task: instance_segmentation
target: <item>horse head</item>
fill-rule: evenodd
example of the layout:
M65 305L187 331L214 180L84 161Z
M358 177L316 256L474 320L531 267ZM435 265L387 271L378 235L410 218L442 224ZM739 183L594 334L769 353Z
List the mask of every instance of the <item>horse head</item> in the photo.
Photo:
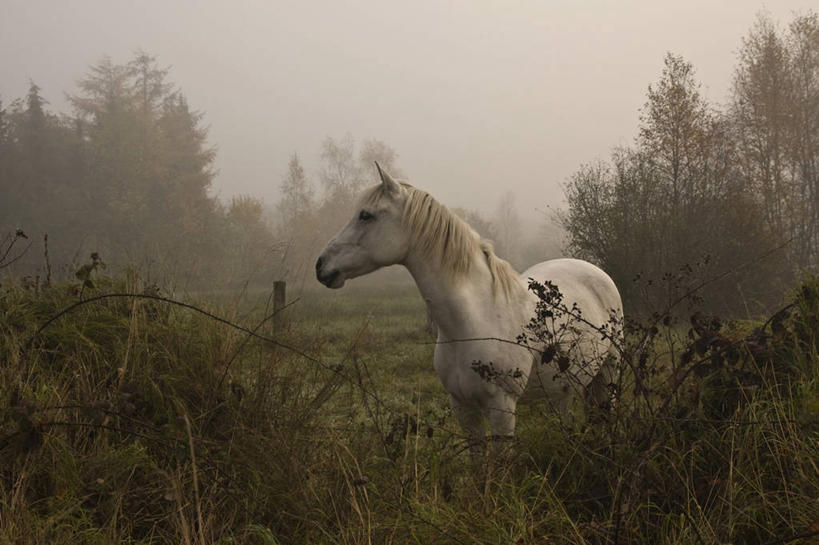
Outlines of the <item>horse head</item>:
M354 215L335 237L330 240L318 258L316 264L316 276L321 283L330 288L341 288L346 280L367 274L382 267L403 262L409 250L409 237L403 223L404 207L407 197L406 190L376 163L380 178L381 184L367 191L361 199Z

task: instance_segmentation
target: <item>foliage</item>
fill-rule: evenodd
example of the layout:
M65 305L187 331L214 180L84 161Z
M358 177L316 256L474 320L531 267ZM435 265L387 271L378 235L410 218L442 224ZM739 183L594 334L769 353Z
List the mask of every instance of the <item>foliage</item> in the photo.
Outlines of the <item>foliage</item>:
M780 36L771 22L762 16L740 49L731 107L723 113L713 108L701 96L692 65L678 56L667 54L660 80L649 87L635 145L616 150L609 161L584 165L565 186L569 210L559 218L569 237L569 252L601 265L621 288L628 307L641 299L655 305L665 298L658 282L663 274L691 263L703 263L701 282L731 272L717 281L709 281L704 298L716 309L756 314L770 308L783 287L791 284L795 270L817 268L817 152L816 134L819 93L819 27L815 13L795 17L787 37ZM656 281L653 288L633 284L635 274Z
M587 402L585 412L586 425L579 432L571 430L561 440L551 436L545 452L532 454L541 468L556 464L556 451L567 450L576 466L561 474L561 492L575 494L596 522L597 542L678 542L684 535L689 542L775 542L797 533L815 534L818 511L812 499L819 489L815 465L816 445L810 438L819 432L817 406L819 298L819 277L807 278L791 302L763 324L732 324L700 312L692 314L686 327L671 310L683 300L675 299L665 311L644 322L612 320L596 329L603 338L613 339L618 350L616 371L609 376L614 403L601 408ZM576 327L587 326L579 309L565 305L557 285L532 282L529 287L538 297L537 313L517 342L542 347L542 364L555 363L562 373L570 372L565 354ZM674 533L678 538L669 538L669 522L677 520ZM607 355L602 355L595 365L612 365ZM761 502L752 501L748 494L757 494Z
M237 196L232 199L230 206L226 209L227 231L229 240L233 241L225 250L226 258L222 265L231 279L250 281L259 284L271 281L270 263L273 259L276 248L276 241L274 233L263 216L264 212L264 205L259 199L249 196Z
M296 357L269 349L242 352L244 342L209 317L158 304L157 299L115 298L84 305L40 331L36 328L71 302L70 292L62 285L37 293L16 288L5 289L0 299L4 317L0 339L2 409L0 447L7 462L0 472L3 506L0 513L3 541L79 542L83 537L118 541L212 542L227 533L248 537L250 523L258 521L280 533L299 533L309 511L301 512L302 521L290 519L296 504L317 491L298 489L314 470L322 474L331 456L310 457L307 450L326 441L318 415L322 412L321 383L335 374L314 365L308 374ZM97 281L103 290L140 293L140 282L133 276L124 282ZM320 501L307 509L330 509ZM311 376L318 381L315 388L307 379ZM44 513L64 513L52 519Z
M169 70L158 66L154 57L139 51L129 63L117 64L107 57L93 66L78 83L78 93L69 96L74 114L59 116L50 112L38 86L32 82L26 99L14 101L7 111L0 107L0 228L4 233L22 227L36 240L51 234L51 260L67 268L56 271L65 279L76 268L79 256L98 251L119 267L148 262L160 274L169 274L181 281L244 280L249 273L247 255L236 256L236 248L253 248L254 255L264 254L265 245L270 243L266 224L257 216L254 225L236 229L225 209L209 194L215 150L208 147L202 114L191 109L184 95L168 80ZM42 266L39 252L30 252L13 267L17 274L38 275ZM239 279L226 276L227 269L238 275Z
M791 260L800 268L815 268L819 262L819 149L819 21L815 11L794 17L786 32L780 32L767 17L761 16L742 43L735 77L730 116L736 129L736 138L742 153L740 164L743 181L761 198L766 226L784 239L793 241L788 253Z
M296 153L292 156L272 221L265 217L264 203L250 196L238 196L225 206L210 194L215 150L209 146L203 113L193 110L184 94L169 80L170 70L159 66L155 58L141 51L127 64L118 64L105 56L78 83L78 91L68 97L74 113L60 116L50 112L38 86L32 82L28 95L0 112L0 231L9 232L23 226L36 240L51 234L51 260L60 265L57 276L68 280L79 265L80 256L99 251L115 267L141 266L160 278L169 278L198 289L215 281L234 285L269 282L274 275L291 280L312 272L312 263L323 245L349 216L355 197L364 184L376 182L374 160L396 174L397 152L379 140L366 140L358 147L350 135L340 139L326 138L322 145L320 179L323 191L318 197ZM19 276L40 274L44 266L40 252L30 252L15 262L12 272Z
M687 543L783 541L808 531L817 518L816 443L810 438L819 433L817 342L819 281L809 278L787 309L764 324L729 324L698 315L688 328L666 316L628 331L618 403L608 412L591 411L569 426L535 403L520 407L518 439L502 460L490 461L485 484L472 478L466 445L446 407L446 397L430 368L431 346L423 329L423 302L416 294L388 289L310 295L291 308L288 323L270 338L269 311L172 303L133 274L124 280L98 279L82 301L62 284L38 291L8 286L0 294L0 407L0 452L6 462L0 470L0 541L19 543L179 543ZM256 324L238 330L222 317L241 314ZM545 309L560 303L553 290L543 289ZM105 296L113 292L144 294L139 297Z

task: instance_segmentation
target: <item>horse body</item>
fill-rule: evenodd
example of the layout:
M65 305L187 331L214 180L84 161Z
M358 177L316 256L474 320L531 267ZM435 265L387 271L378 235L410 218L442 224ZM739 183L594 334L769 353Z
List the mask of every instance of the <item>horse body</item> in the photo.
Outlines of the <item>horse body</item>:
M575 316L563 316L558 326L567 325L564 331L558 332L559 340L571 364L567 371L560 372L555 362L540 366L530 379L530 389L540 389L555 403L558 410L564 411L577 386L587 386L598 377L607 381L612 378L599 373L610 373L611 369L601 368L608 355L617 355L611 338L602 338L600 330L606 328L615 335L620 335L609 326L616 325L622 320L622 302L615 284L605 272L588 262L576 259L565 258L551 260L534 265L522 274L523 279L533 279L541 283L550 282L558 287L563 297L561 305L568 309L575 308L581 310L580 320ZM598 403L604 402L601 396L608 397L608 388L601 392L594 392Z
M586 386L597 373L601 358L596 357L612 348L594 328L608 324L612 313L621 314L620 298L614 283L603 271L584 261L569 259L552 260L535 265L520 275L493 253L492 248L461 220L425 193L406 184L397 183L379 169L383 183L363 196L360 212L328 244L316 263L317 278L328 287L340 288L346 280L387 265L402 264L410 271L438 328L433 367L450 396L451 405L464 431L475 439L484 437L487 418L492 436L510 436L514 434L516 404L527 387L540 389L559 409L564 411L577 383ZM558 287L568 308L576 303L584 318L566 330L559 341L572 365L562 373L555 362L540 363L540 347L519 344L515 341L535 314L537 297L528 290L528 278L541 282L550 281Z

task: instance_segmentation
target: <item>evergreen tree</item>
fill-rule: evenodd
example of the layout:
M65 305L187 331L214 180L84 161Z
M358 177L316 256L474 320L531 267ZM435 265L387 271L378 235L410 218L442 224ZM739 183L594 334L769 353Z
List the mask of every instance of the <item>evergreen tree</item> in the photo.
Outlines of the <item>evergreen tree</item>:
M277 207L281 224L286 228L292 229L295 224L311 219L314 206L314 192L306 177L305 173L298 156L295 152L291 157L288 164L288 172L280 185L281 199Z
M165 200L163 221L175 220L185 236L200 232L203 228L202 220L214 213L214 201L208 194L214 175L212 165L215 158L215 150L207 145L207 129L201 126L202 112L191 111L185 98L181 93L177 92L166 97L158 123L159 133L157 138L160 151L158 161L162 168L155 197ZM158 201L155 206L160 207Z
M46 186L46 159L45 154L46 138L46 119L44 107L46 103L40 93L40 87L32 81L25 99L25 107L20 118L21 123L18 132L20 160L16 175L18 182L18 194L22 201L20 211L22 215L20 221L29 224L29 229L36 220L35 208L38 200L43 199Z
M136 128L140 126L138 114L134 107L134 94L127 66L116 65L106 56L90 70L78 83L80 93L68 96L76 115L83 122L85 142L84 148L88 158L89 178L86 187L90 207L97 212L87 220L91 241L103 255L109 256L109 260L134 253L138 244L139 235L144 225L142 219L146 206L143 198L147 194L142 167L151 163L144 153L144 135Z
M181 261L198 261L194 256L212 253L219 237L202 237L203 233L219 229L218 208L208 194L213 175L211 167L216 152L206 146L207 130L201 127L201 114L190 109L182 93L172 91L173 86L167 82L168 69L159 68L154 58L140 51L128 65L115 65L107 57L92 68L87 76L79 82L80 93L70 98L81 121L89 167L90 185L99 204L98 226L106 225L104 236L98 242L119 255L161 255L169 266L177 267Z
M153 117L172 92L173 86L166 81L169 72L168 68L158 68L156 58L140 50L136 54L134 59L129 62L126 68L133 81L132 85L137 105L146 118Z

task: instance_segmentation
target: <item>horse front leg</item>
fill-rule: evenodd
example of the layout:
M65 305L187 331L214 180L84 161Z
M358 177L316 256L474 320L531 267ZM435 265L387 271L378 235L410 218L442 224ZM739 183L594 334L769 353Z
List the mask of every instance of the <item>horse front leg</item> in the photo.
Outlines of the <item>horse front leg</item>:
M493 401L488 408L488 414L490 434L492 439L504 440L508 440L514 437L516 421L516 400L511 398L511 396L504 396Z
M504 395L488 407L488 414L490 434L489 465L490 471L493 476L499 476L496 470L502 470L509 467L509 460L514 454L514 434L516 422L516 408L517 400L509 395Z
M451 395L450 401L453 412L465 436L470 454L473 470L476 475L480 476L483 472L485 464L485 434L484 417L482 411L479 407L464 404Z

